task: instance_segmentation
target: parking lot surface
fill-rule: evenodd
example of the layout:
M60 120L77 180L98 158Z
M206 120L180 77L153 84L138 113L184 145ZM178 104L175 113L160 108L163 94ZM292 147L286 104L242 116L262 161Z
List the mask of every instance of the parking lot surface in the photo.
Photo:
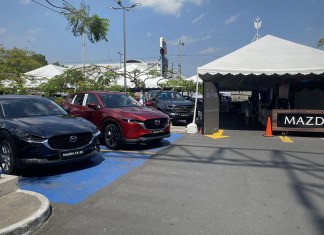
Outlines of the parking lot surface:
M24 171L22 176L20 177L19 184L21 189L37 192L47 197L52 202L72 204L77 204L86 198L133 169L143 164L145 160L155 154L163 148L169 145L181 136L180 134L174 134L169 138L165 139L159 143L154 145L130 145L121 151L112 151L101 145L101 153L89 161L77 164L64 166L60 167L40 169L32 169Z
M323 139L319 137L311 137L291 136L292 142L284 142L278 137L263 137L264 132L256 130L225 130L222 134L225 138L212 138L198 134L185 134L156 153L146 157L145 155L133 156L126 153L120 155L121 165L135 158L145 160L108 184L76 203L52 202L53 210L49 220L34 234L229 234L324 234L323 220L324 216L324 156ZM86 179L98 178L104 181L107 176L103 174L83 174ZM114 154L107 152L105 158L115 161Z

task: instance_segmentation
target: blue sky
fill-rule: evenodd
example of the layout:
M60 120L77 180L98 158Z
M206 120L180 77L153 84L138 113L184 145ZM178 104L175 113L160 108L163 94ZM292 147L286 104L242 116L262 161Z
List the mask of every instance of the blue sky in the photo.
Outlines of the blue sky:
M159 37L164 37L167 43L168 51L169 66L177 70L178 64L178 46L180 39L185 43L181 48L182 71L187 77L195 74L198 67L223 56L250 43L255 35L254 20L259 16L263 24L259 31L260 36L271 35L315 48L318 40L324 37L324 0L318 0L187 0L122 0L123 5L128 6L134 3L142 3L134 11L126 13L127 48L127 59L139 59L145 61L157 61L159 57ZM82 38L73 36L64 17L45 7L39 5L30 0L0 0L0 44L8 49L13 47L24 48L45 55L48 62L73 63L82 63ZM86 40L86 62L91 63L119 63L120 59L118 52L123 52L122 11L110 9L109 6L119 7L114 0L83 0L83 2L90 6L90 12L110 20L110 25L107 37L109 42L101 42L93 44ZM80 6L80 0L66 0L76 7ZM50 0L55 5L62 6L62 0ZM46 6L50 7L45 0L34 0Z

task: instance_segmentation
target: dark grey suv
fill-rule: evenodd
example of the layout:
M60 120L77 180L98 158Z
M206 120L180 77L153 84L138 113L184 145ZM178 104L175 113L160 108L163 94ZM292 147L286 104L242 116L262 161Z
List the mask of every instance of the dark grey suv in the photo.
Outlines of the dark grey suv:
M188 122L186 123L191 123L193 119L194 109L194 103L190 101L185 99L179 92L173 91L168 91L152 90L147 92L147 95L148 101L146 104L147 106L151 106L169 115L170 120L184 120Z

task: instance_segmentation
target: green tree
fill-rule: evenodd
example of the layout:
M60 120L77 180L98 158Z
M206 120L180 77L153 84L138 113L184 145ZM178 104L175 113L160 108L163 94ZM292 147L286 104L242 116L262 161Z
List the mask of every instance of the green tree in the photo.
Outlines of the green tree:
M15 47L11 49L6 49L2 46L0 46L0 89L4 92L11 92L9 93L18 92L24 92L24 84L27 79L33 79L26 75L25 73L43 66L48 65L44 55L23 49L20 49Z
M182 78L179 76L178 76L174 79L169 80L165 83L165 87L168 87L180 92L186 92L189 96L193 96L195 94L196 90L196 82L191 80L187 80ZM203 88L201 87L203 86L202 83L198 83L198 93L202 93Z
M109 29L109 20L104 18L100 18L98 15L94 14L90 16L90 7L82 2L80 5L80 9L75 8L75 7L66 1L63 1L63 7L56 6L48 0L46 0L47 3L56 8L63 10L61 13L68 21L69 28L71 28L73 35L77 37L80 36L86 35L91 43L97 42L101 40L108 41L106 36Z
M321 38L318 42L317 46L318 48L323 47L324 47L324 38Z
M51 96L55 93L62 92L67 93L71 91L96 90L121 90L122 88L116 85L116 79L119 75L113 71L112 71L110 67L106 67L95 65L88 65L90 66L72 68L65 70L63 74L56 76L45 84L44 83L41 87L42 90L46 91L47 95Z
M126 79L127 77L130 81L130 82L134 84L135 89L139 91L143 94L144 94L144 100L147 100L146 93L147 89L146 85L149 80L158 78L161 74L161 72L153 68L157 65L155 64L144 70L136 69L132 71L126 71ZM157 86L162 88L163 86L164 85L160 82L166 79L162 77L160 78L162 79L157 80ZM120 73L119 76L121 75Z
M4 47L0 46L0 68L2 72L13 73L13 72L20 73L25 73L38 68L44 66L48 64L46 60L44 55L38 54L34 52L25 50L26 49L20 49L15 47L11 49L5 49Z

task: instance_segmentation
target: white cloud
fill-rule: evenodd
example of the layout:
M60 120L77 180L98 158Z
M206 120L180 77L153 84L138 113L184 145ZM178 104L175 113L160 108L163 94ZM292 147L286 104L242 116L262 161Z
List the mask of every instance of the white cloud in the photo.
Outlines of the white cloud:
M178 38L179 39L169 41L168 44L175 46L179 44L179 40L180 41L184 42L185 45L189 43L195 43L207 40L211 38L209 35L204 36L202 37L196 38L190 35L184 35Z
M151 37L152 35L152 33L151 32L147 32L146 35L147 37Z
M0 33L4 33L8 30L7 29L0 26Z
M239 15L240 14L235 14L237 15L233 15L229 17L229 18L225 20L224 24L229 24L233 23L238 19Z
M182 8L187 4L189 3L194 4L199 6L200 5L205 1L203 0L180 0L182 1L176 0L132 0L130 1L132 4L137 3L141 3L142 8L143 7L147 7L151 8L156 12L164 14L168 14L177 16L178 17L180 16Z
M218 52L218 49L213 47L209 47L205 49L200 51L199 54L202 55L209 55L215 53L217 50Z
M197 17L192 20L193 25L194 24L198 22L204 18L205 17L205 13L200 14L198 17Z

